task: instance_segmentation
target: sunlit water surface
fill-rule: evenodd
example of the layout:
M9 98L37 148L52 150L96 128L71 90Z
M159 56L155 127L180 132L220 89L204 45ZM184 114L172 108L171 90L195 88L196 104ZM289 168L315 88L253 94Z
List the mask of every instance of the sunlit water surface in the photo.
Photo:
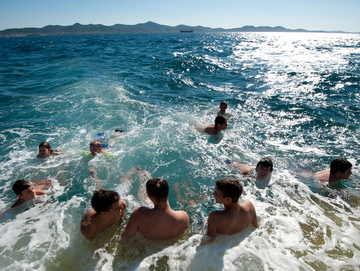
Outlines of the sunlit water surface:
M0 40L0 164L0 210L5 212L17 199L11 189L14 180L25 179L30 181L51 179L53 184L48 193L14 211L6 211L0 220L0 270L359 270L360 260L359 157L360 153L359 125L360 117L360 36L343 34L235 33L194 34L95 35L13 38ZM177 239L166 242L152 242L138 236L132 245L123 248L118 242L124 223L99 235L92 241L85 239L79 231L81 216L89 207L95 184L88 171L89 166L95 168L103 188L115 190L128 202L127 216L141 203L137 196L141 181L135 174L130 187L119 182L135 165L147 170L152 176L165 178L170 184L169 202L173 208L186 210L192 220L189 229ZM244 182L244 193L240 200L249 199L255 205L260 227L230 236L220 236L212 243L207 243L206 232L208 212L223 208L216 204L211 194L216 180L227 176L240 177ZM339 191L320 186L311 173L328 168L331 161L339 156L353 163L352 179L343 181L344 189ZM238 161L253 165L263 156L270 156L275 164L270 184L257 183L252 176L243 178L227 161ZM106 132L108 140L113 136L115 127L126 130L110 150L116 157L108 158L100 155L93 158L81 157L99 132ZM221 100L228 100L228 128L222 132L222 139L217 142L208 135L200 133L193 127L213 123ZM35 158L41 141L48 141L54 149L61 150L64 154L46 159ZM196 207L185 204L195 199Z

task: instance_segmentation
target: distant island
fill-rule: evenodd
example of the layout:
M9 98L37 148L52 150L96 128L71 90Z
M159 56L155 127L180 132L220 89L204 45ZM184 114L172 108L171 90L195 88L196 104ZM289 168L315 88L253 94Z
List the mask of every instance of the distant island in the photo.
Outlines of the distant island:
M173 27L159 24L151 22L132 25L116 24L112 26L106 26L99 24L95 25L91 24L87 25L82 25L76 22L74 25L68 26L51 25L40 28L25 28L7 29L0 32L0 37L15 37L38 36L61 35L70 35L93 34L113 34L136 33L193 33L216 32L303 32L334 33L346 33L348 32L336 31L310 31L302 29L298 29L294 30L285 28L280 26L275 27L263 26L258 27L252 26L244 26L240 28L225 29L221 28L213 28L198 26L192 26L180 25Z

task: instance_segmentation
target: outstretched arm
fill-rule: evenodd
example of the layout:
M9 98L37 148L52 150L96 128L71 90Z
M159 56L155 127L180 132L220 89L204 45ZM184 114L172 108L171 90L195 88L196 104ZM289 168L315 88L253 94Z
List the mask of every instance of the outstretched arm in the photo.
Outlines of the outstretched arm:
M242 175L248 175L251 171L255 170L255 167L253 166L249 166L245 164L242 164L238 162L234 162L232 163L231 164L231 165L239 169L240 170Z

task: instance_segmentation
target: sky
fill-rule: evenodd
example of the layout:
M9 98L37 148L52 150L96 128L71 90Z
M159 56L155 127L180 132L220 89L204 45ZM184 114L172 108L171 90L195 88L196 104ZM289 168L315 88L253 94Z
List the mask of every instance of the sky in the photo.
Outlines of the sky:
M335 31L360 32L360 0L236 0L183 0L179 1L171 0L61 0L57 1L47 0L0 0L0 31L11 28L42 27L49 25L58 25L67 26L76 23L85 24L101 24L109 26L116 24L133 25L150 21L160 24L174 26L182 24L190 26L219 27L228 29L247 25L260 26L281 26L291 29L297 29Z

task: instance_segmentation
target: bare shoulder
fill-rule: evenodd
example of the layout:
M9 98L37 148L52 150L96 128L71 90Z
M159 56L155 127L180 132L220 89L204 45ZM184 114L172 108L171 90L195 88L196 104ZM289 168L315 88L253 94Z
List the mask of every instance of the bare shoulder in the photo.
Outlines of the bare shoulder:
M214 133L214 126L216 125L212 124L208 126L203 129L203 132L210 134Z
M250 200L243 200L240 204L240 206L244 209L246 210L244 211L250 211L255 210L254 206Z
M127 208L127 204L125 200L121 199L120 201L123 209L124 207L126 209Z
M18 198L15 203L10 207L13 208L14 208L21 205L21 204L25 202L23 199L19 198Z
M137 207L131 214L130 218L134 221L134 220L138 220L143 219L150 214L151 210L150 208L143 206L139 206L141 207Z
M96 227L92 219L94 215L96 212L92 209L90 209L84 214L82 219L81 221L80 230L83 235L88 238L92 237L95 233L96 231Z
M181 221L186 224L189 225L189 218L188 214L184 211L180 210L181 211L174 211L176 215L176 218L180 221Z
M255 208L251 201L247 200L245 200L240 203L243 209L246 213L249 218L249 222L256 228L260 227L259 226L257 218L257 214L256 213Z
M225 215L226 215L226 214L225 210L213 210L215 211L211 211L209 214L209 218L207 219L211 220L218 221L219 218Z
M328 182L330 177L330 169L325 169L327 170L320 171L315 173L316 178L320 180L322 182Z

